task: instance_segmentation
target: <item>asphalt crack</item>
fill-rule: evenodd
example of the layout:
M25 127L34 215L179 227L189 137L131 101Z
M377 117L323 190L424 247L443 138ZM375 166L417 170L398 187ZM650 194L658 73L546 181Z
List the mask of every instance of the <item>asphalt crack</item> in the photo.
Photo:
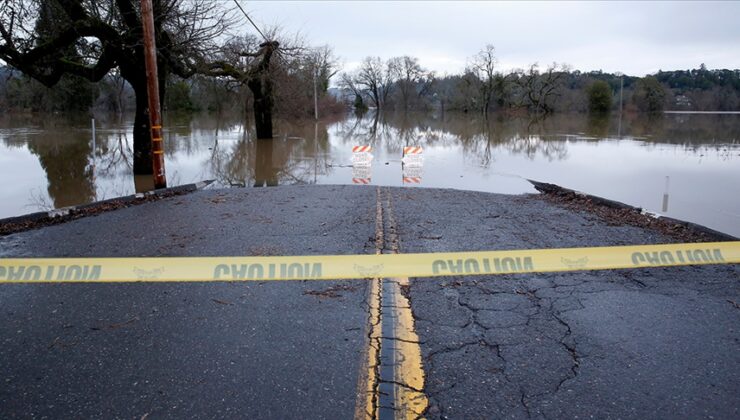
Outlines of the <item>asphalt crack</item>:
M424 392L424 374L419 340L414 328L414 321L408 298L408 278L388 279L373 278L367 299L368 317L367 352L367 379L365 386L364 410L355 410L370 419L401 418L420 418L428 405L428 400ZM376 189L376 230L374 240L376 254L389 253L398 254L400 250L397 225L392 213L391 201L389 194L384 207L381 189Z

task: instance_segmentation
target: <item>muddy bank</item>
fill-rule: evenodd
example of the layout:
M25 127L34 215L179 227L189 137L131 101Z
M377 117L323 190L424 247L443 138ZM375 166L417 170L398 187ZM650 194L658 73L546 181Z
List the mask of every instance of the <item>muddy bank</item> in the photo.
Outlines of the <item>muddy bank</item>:
M0 219L0 236L6 235L63 223L78 219L132 206L155 201L165 198L187 194L209 186L213 181L204 181L202 182L168 188L95 202L83 205L70 207L43 212L38 212L4 219Z
M600 197L575 191L552 184L529 180L542 194L541 198L571 210L588 212L597 215L610 225L626 225L652 229L681 242L697 242L734 241L739 239L731 235L711 229L701 225L690 222L662 216L648 212L643 209Z
M596 215L611 225L627 225L652 229L673 239L677 242L695 242L736 241L736 237L695 223L657 215L627 204L572 190L553 184L529 180L542 195L525 195L529 197L542 199L573 211L584 211ZM79 206L34 213L0 220L0 236L21 232L64 223L81 218L176 196L184 195L207 187L213 181L206 181L198 183L191 184L101 201Z

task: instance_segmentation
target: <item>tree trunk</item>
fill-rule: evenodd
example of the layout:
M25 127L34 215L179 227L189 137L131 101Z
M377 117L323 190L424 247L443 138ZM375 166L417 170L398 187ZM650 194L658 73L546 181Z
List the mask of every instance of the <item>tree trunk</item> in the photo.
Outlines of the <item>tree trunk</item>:
M121 68L123 77L131 85L135 95L135 117L133 131L133 169L135 175L153 175L152 149L150 128L148 94L146 76L142 52L142 63L134 63L125 69ZM160 101L163 101L165 94L166 80L168 72L166 64L158 60L158 65L159 69L158 76Z
M135 110L135 118L133 132L133 167L135 175L149 175L153 174L153 170L151 149L150 126L148 108L148 96L146 83L142 82L131 83L135 94L136 109Z
M253 78L248 82L248 86L253 94L254 102L253 104L257 139L269 139L273 138L272 114L273 108L272 85L269 76L258 76Z

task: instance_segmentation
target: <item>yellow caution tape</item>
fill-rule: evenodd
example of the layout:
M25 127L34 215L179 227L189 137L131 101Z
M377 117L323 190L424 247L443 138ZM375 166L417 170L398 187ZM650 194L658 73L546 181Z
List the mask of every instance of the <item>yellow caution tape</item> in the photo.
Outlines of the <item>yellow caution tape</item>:
M83 282L162 282L308 280L351 279L386 277L421 277L579 271L690 265L723 264L740 264L740 242L726 242L552 249L412 254L296 256L264 257L185 257L163 258L40 258L0 259L0 283Z

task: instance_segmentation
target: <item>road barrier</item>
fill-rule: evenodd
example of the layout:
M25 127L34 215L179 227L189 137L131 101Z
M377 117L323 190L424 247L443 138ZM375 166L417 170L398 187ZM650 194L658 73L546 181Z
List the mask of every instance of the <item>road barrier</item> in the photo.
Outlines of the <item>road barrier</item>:
M412 254L290 256L268 257L183 257L161 258L34 258L0 259L0 283L132 282L268 281L283 280L313 280L483 275L557 272L719 264L740 264L740 241L724 242L576 248L488 251Z

